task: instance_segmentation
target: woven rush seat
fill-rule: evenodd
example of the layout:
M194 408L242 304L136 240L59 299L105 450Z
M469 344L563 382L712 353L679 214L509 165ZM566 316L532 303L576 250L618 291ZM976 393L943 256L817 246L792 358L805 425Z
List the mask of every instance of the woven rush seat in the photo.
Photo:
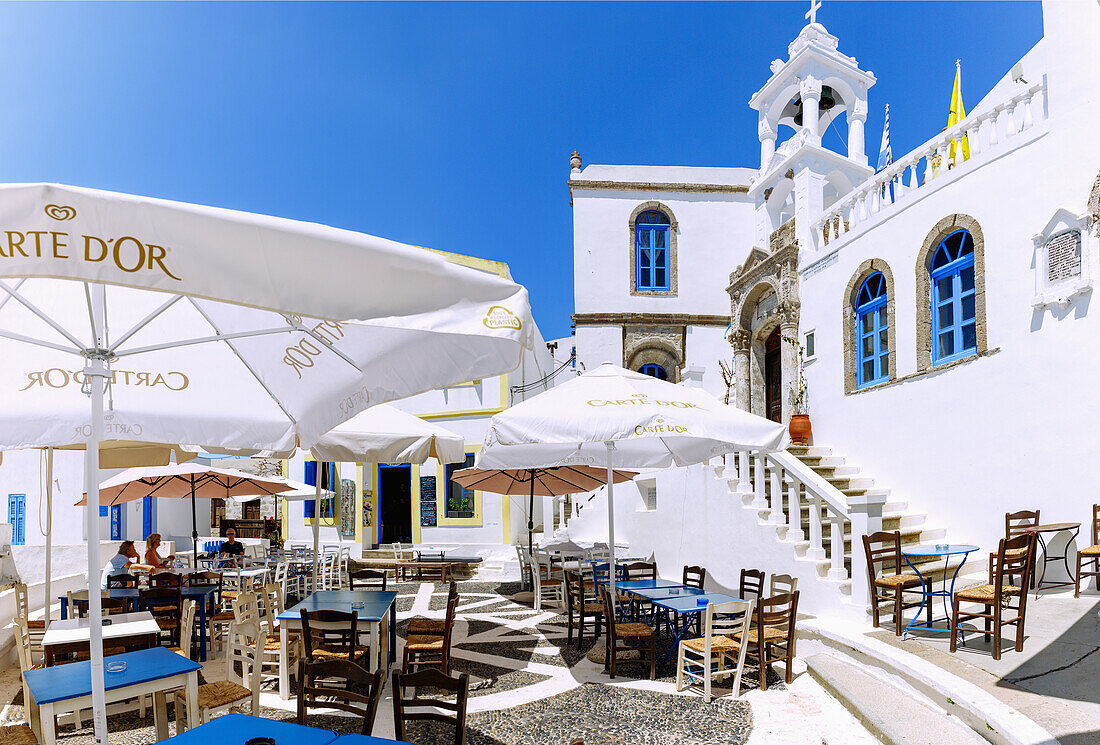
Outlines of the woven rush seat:
M541 579L539 584L546 586L554 586L561 585L564 581L560 579Z
M348 660L348 653L346 648L341 648L334 646L322 645L313 647L310 659L315 661L334 660ZM361 646L356 646L353 658L361 658L369 653L369 648ZM276 639L275 650L280 648ZM265 649L267 649L268 642L265 640Z
M623 638L630 638L647 637L654 634L654 629L646 624L638 622L628 622L626 623L618 623L615 628L616 636Z
M248 698L252 695L249 689L237 683L230 681L218 681L198 686L198 707L202 709L215 708ZM186 689L181 689L178 694L186 701L187 695Z
M735 638L720 635L711 637L711 651L736 651L740 649L740 644ZM683 644L688 648L700 653L705 652L706 638L683 640Z
M921 584L921 579L915 575L903 574L896 574L892 575L886 575L875 579L875 585L882 587L894 587L901 586L906 587Z
M1100 556L1100 545L1095 545L1084 548L1079 551L1079 555L1090 556Z
M211 620L215 622L235 621L235 616L233 611L229 610L230 611L220 611L214 614Z
M767 625L764 629L764 641L768 642L780 640L785 640L787 637L787 633L784 629ZM753 627L748 630L746 641L751 644L758 643L759 627Z
M156 619L157 624L162 631L168 631L177 628L180 620L173 618L167 618L161 617Z
M0 745L38 745L38 740L29 726L25 724L18 725L7 725L0 728Z
M602 603L596 602L588 602L584 604L584 614L603 615L603 608Z
M280 635L276 634L268 634L264 640L264 651L279 651L281 648ZM297 641L297 635L291 634L288 637L288 646L295 644Z
M984 603L993 603L996 590L996 586L992 584L986 584L965 589L956 593L956 595L960 600ZM1004 585L1002 588L1002 597L1019 595L1022 589L1013 585Z
M444 637L440 636L416 635L411 635L406 640L405 648L416 651L423 651L442 650L444 643Z
M446 626L446 621L443 619L418 618L410 619L407 632L411 635L429 635L442 634Z

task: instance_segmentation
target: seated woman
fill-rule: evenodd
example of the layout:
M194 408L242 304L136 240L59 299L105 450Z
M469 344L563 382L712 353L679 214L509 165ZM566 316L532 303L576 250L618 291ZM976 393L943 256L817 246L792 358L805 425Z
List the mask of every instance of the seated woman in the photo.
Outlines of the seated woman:
M132 570L141 570L152 571L154 567L136 562L139 556L132 541L127 540L122 542L115 556L110 559L103 570L101 580L101 589L107 589L107 580L108 576L127 574Z
M145 563L155 569L170 569L176 555L170 555L164 559L161 558L157 550L162 541L159 533L151 533L148 537L146 542Z

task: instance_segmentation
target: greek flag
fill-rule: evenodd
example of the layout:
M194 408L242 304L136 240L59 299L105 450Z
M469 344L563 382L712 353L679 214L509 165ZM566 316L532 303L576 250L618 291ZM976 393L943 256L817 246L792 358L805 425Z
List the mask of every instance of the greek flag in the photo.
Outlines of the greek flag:
M890 143L889 126L889 105L887 104L885 108L885 120L880 147L880 152L878 157L877 170L880 171L892 164L893 160Z

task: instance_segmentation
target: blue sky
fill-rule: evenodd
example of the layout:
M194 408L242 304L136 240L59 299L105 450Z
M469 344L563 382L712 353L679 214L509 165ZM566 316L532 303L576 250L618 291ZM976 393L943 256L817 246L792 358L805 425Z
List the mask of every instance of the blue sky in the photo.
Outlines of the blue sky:
M326 223L420 245L508 261L516 279L529 287L536 317L547 339L568 334L572 309L572 217L566 185L569 153L576 147L588 163L758 166L757 119L746 103L805 22L806 3L632 3L540 4L42 3L0 4L0 87L4 114L0 128L0 180L53 181L189 201ZM866 148L875 162L885 102L890 102L893 151L899 157L945 126L956 57L962 59L964 101L969 108L1042 36L1041 10L1037 2L826 2L818 18L879 82L871 91ZM839 144L837 133L826 133L825 145Z

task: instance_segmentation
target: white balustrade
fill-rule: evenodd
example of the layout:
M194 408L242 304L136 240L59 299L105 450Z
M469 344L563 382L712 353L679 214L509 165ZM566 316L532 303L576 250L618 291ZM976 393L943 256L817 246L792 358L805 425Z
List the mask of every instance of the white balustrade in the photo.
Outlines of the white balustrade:
M819 249L838 239L875 215L884 212L929 182L945 175L949 169L962 164L962 157L958 152L964 136L967 140L970 160L974 160L980 155L992 153L1002 141L1007 141L1032 128L1037 120L1046 119L1045 83L1038 83L989 110L969 117L934 137L888 167L855 187L848 195L842 196L820 216L813 229ZM949 161L951 141L957 141L955 163ZM1003 139L1000 131L1003 122Z

